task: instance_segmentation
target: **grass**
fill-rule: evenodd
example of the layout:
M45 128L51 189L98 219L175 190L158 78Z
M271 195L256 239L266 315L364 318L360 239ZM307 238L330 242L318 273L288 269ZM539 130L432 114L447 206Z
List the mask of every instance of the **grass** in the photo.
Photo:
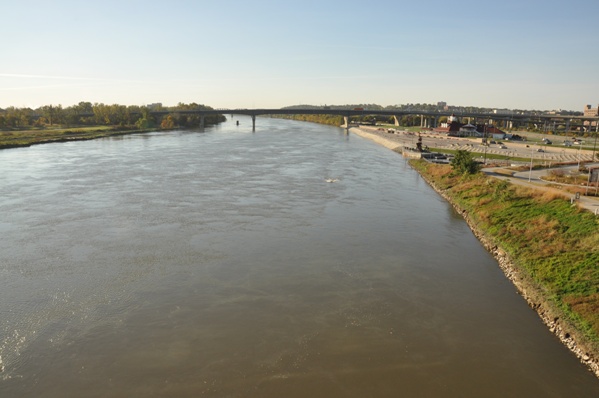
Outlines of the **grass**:
M411 161L412 166L443 190L462 208L466 210L479 229L516 260L515 266L526 274L546 296L546 299L554 303L568 320L595 346L599 348L599 225L597 217L591 213L571 205L567 196L563 194L513 185L506 181L485 176L481 173L471 176L457 176L453 174L451 166L433 164L421 161Z

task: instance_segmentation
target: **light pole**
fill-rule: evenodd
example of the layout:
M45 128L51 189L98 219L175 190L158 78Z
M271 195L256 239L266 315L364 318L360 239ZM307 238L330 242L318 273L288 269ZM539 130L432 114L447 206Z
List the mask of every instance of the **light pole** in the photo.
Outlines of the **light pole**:
M597 135L599 131L599 118L596 122L596 128L594 140L593 152L591 161L595 162L595 154L597 139Z
M599 131L599 118L596 122L596 128L594 140L594 144L593 149L591 162L595 162L595 154L597 139L597 135ZM588 191L591 180L592 169L589 167L588 169L587 167L588 173L588 179L587 184L586 191L585 195L588 195Z
M531 182L532 171L533 165L533 147L531 144L531 158L530 162L529 177L528 182Z
M486 157L488 144L487 133L487 125L485 122L484 127L484 133L483 131L484 137L484 158L483 165L486 165Z

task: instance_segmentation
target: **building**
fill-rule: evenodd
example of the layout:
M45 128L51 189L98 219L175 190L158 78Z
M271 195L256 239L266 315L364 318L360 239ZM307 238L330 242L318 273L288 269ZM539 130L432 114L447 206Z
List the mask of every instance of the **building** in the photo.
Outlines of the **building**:
M162 103L150 103L152 104L147 104L146 107L151 111L156 111L162 109Z
M583 110L585 118L586 117L595 117L599 116L599 106L593 108L592 105L586 105Z
M447 122L441 123L440 127L433 129L434 132L447 134L448 136L459 137L482 137L484 138L491 137L499 139L508 139L521 140L523 137L509 135L492 125L484 124L478 124L474 125L469 123L461 123L454 113L448 117Z
M462 126L459 128L459 133L458 135L462 137L482 137L483 134L481 133L477 130L477 126L475 126L471 124L467 124Z
M599 106L596 107L592 107L592 105L585 105L583 112L585 117L590 117L595 118L599 117ZM597 121L590 121L586 120L583 122L583 126L588 127L596 127L597 125Z
M456 114L452 114L452 115L448 117L447 122L443 122L440 127L433 129L433 131L443 133L457 133L459 130L464 124L460 123L458 119L455 115Z

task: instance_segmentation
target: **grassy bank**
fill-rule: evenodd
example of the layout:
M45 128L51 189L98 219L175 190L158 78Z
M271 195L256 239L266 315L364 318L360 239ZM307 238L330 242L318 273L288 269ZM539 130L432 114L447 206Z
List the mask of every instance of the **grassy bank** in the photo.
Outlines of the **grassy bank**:
M432 164L422 161L411 161L411 165L440 192L465 214L472 227L488 241L487 248L496 246L505 253L523 285L519 289L536 293L536 297L529 301L538 312L550 311L556 328L562 329L562 339L574 338L583 351L579 355L586 360L599 359L599 224L595 215L571 205L568 199L558 194L514 185L479 173L471 176L459 176L452 174L452 166Z
M132 128L104 126L93 126L91 127L59 128L46 128L22 130L0 131L0 149L10 148L25 147L37 144L56 142L63 142L77 140L86 140L112 136L150 131L154 130L141 130Z

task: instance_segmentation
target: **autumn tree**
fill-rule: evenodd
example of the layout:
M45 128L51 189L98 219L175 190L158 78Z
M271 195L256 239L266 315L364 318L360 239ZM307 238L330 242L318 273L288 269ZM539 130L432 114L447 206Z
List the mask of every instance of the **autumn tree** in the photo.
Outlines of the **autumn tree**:
M172 116L170 115L168 115L163 118L163 119L160 126L163 129L173 129L175 126L175 122Z

